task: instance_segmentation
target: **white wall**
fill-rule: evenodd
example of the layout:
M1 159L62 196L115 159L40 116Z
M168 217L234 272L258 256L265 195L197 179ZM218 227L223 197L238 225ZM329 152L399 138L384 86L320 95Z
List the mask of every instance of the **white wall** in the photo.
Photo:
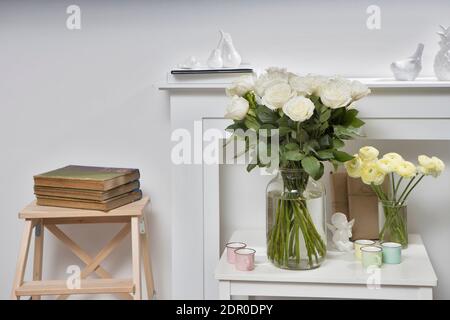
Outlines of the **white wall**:
M170 195L170 135L167 96L155 88L163 79L168 68L192 54L205 59L218 40L217 29L223 28L232 34L236 45L245 59L257 66L280 65L297 71L356 76L389 76L389 62L413 52L418 41L425 44L423 75L432 75L433 57L438 48L436 32L438 24L450 25L450 2L443 0L419 1L255 1L110 1L65 0L61 1L0 1L0 8L0 169L0 210L2 217L0 228L0 251L1 257L0 298L7 298L10 292L22 224L16 216L19 209L33 199L31 175L70 163L140 167L144 191L152 197L153 211L150 216L156 284L159 298L170 298L170 200L177 195ZM426 240L439 279L438 298L450 298L450 276L444 272L450 260L449 253L440 249L450 240L449 222L448 173L439 180L426 182L417 191L413 201L411 230L420 231ZM63 276L66 265L78 262L49 236L45 244L47 249L44 277ZM420 152L438 153L450 164L449 144L445 142L386 142L380 144L384 149L399 149L410 156ZM99 233L96 225L86 230L67 228L92 253L110 238L117 227L104 226ZM70 31L65 28L66 6L76 3L82 8L82 31ZM377 3L382 9L382 28L378 32L366 29L366 7ZM129 244L123 244L120 251L105 266L124 275L130 268L119 255L129 255ZM223 216L238 209L231 201L226 201ZM225 199L229 199L232 186L224 184Z

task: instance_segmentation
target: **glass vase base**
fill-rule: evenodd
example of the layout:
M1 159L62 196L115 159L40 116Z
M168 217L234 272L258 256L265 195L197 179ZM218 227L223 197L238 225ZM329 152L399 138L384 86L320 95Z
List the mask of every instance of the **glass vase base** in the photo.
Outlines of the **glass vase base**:
M314 257L314 262L310 263L309 259L300 259L299 263L297 261L293 259L288 261L287 265L283 263L284 264L281 264L269 258L269 261L276 267L281 269L292 270L310 270L314 269L319 268L325 259L326 258L322 257L317 260Z

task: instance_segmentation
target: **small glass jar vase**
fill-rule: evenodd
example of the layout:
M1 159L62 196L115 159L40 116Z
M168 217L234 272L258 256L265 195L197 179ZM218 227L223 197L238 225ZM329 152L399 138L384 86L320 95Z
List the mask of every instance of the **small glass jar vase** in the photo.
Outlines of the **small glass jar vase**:
M378 208L379 219L379 223L380 231L379 238L381 242L393 242L400 243L403 248L407 248L408 244L407 212L407 202L398 203L393 201L379 201Z
M269 182L266 191L266 217L267 257L276 266L284 269L307 270L319 267L326 257L326 242L325 189L321 183L310 178L308 174L302 169L280 169L277 176Z

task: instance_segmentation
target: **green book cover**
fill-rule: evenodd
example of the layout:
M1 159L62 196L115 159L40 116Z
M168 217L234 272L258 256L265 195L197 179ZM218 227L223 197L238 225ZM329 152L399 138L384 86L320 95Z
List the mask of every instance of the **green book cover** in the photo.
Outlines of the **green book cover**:
M76 188L94 190L108 190L132 181L139 179L140 174L138 169L122 168L100 167L88 166L71 165L34 176L35 186L46 186L72 188Z

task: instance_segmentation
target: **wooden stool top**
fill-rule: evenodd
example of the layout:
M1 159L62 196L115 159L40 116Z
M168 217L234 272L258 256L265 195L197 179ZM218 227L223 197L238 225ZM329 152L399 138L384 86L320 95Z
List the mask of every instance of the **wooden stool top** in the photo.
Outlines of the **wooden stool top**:
M96 218L119 217L141 216L145 207L149 201L149 197L143 197L142 199L109 211L108 212L92 210L68 208L59 207L41 206L37 205L35 200L22 210L19 212L19 219L65 218Z

